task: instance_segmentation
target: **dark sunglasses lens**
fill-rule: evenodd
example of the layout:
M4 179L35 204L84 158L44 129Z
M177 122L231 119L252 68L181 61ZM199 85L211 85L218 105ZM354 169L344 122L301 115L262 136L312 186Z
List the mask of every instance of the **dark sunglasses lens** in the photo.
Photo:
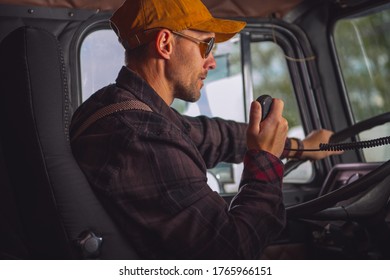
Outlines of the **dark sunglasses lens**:
M207 58L211 52L214 46L215 40L215 39L213 36L211 39L210 37L210 41L207 44L207 48L205 52L205 58Z

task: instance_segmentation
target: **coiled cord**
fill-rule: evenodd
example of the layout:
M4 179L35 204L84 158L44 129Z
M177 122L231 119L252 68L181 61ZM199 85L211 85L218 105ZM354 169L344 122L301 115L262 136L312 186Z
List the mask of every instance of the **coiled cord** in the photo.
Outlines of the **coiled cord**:
M311 151L309 152L316 151L345 151L352 150L369 148L381 146L390 144L390 136L386 136L388 137L383 137L375 139L364 141L355 142L349 143L322 143L320 144L318 149L287 149L290 151Z
M364 141L348 143L329 143L325 144L321 143L319 147L319 150L324 151L343 151L359 149L370 148L390 144L390 136L386 136L388 137L383 137L375 139Z

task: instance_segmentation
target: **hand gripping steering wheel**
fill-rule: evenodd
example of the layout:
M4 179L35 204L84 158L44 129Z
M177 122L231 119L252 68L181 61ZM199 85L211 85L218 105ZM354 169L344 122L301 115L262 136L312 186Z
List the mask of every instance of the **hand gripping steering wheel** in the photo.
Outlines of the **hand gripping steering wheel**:
M390 196L390 159L377 168L357 180L338 189L303 203L291 206L286 208L288 217L310 217L318 219L341 219L365 217L374 214L385 206ZM332 135L330 142L337 143L354 136L361 132L383 124L390 121L390 112L388 112L357 123ZM285 165L285 176L300 165L307 160L290 160ZM349 204L337 205L337 203L344 200L348 200Z

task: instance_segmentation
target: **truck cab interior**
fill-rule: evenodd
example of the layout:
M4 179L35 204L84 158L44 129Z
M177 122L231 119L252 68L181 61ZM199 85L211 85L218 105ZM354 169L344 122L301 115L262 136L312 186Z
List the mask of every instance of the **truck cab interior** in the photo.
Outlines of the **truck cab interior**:
M314 130L324 128L335 131L330 149L344 149L343 154L316 161L286 160L283 192L287 215L286 229L264 252L262 259L388 259L390 255L389 205L390 189L390 150L389 146L390 124L390 78L390 0L258 0L202 0L214 16L247 21L245 29L229 41L218 45L214 52L218 67L208 77L200 100L194 104L177 101L172 106L182 114L215 116L247 123L250 103L260 95L267 94L285 100L285 116L289 122L289 136L303 138ZM90 1L0 0L0 259L139 259L137 252L107 213L75 161L70 148L68 131L71 118L76 108L96 90L112 82L124 61L124 52L109 24L110 15L122 4L122 0ZM243 165L222 163L208 171L209 186L229 202L236 193Z

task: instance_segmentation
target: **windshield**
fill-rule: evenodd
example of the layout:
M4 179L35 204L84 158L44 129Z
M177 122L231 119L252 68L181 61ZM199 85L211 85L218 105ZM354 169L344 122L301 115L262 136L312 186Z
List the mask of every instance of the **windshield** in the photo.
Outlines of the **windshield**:
M335 26L334 33L335 44L350 105L354 120L357 122L390 111L390 100L389 96L390 80L390 59L389 55L390 45L390 35L388 31L390 26L390 4L368 13L356 17L346 18L338 21ZM384 161L390 159L390 149L386 146L363 150L365 157L367 161ZM360 134L360 140L367 140L386 136L390 135L390 125L386 124Z

